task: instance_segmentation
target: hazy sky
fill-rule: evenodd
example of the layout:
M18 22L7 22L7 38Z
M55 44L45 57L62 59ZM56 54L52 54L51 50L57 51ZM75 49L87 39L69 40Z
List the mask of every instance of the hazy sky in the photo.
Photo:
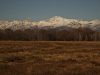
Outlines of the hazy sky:
M100 19L100 0L0 0L0 19L7 19L5 20L12 19L21 19L32 18L34 20L46 19L54 16L60 16L68 18L72 18L85 19Z

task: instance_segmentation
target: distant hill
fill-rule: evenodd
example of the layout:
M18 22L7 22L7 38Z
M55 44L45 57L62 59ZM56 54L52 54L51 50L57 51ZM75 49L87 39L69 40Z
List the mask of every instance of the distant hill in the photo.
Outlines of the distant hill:
M56 16L49 19L40 21L25 20L21 20L7 21L0 21L0 40L24 40L22 41L26 40L43 41L99 41L100 39L100 20L95 20L87 21L72 19L68 19L58 16Z

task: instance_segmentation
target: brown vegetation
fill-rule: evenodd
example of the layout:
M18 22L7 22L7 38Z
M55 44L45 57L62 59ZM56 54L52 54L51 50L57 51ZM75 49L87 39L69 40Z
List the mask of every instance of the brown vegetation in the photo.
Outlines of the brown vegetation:
M48 42L40 41L19 41L13 42L15 41L11 41L5 42L7 41L1 41L0 44L0 75L100 75L100 42L74 42L72 41L68 42L60 41L54 42L55 41Z
M100 41L100 33L99 31L95 31L88 28L83 28L81 27L77 29L72 28L74 29L68 29L70 30L66 29L65 30L53 29L38 29L40 28L34 29L19 30L16 30L14 31L10 29L0 30L0 40L13 40L17 41L15 40L22 41L30 41L28 40L33 41Z

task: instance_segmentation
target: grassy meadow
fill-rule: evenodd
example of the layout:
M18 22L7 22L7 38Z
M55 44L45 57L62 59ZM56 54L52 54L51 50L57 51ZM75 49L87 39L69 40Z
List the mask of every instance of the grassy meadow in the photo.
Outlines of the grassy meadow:
M65 41L45 41L1 41L0 44L0 75L100 75L100 42L91 42L84 41L86 42L69 41L71 42Z

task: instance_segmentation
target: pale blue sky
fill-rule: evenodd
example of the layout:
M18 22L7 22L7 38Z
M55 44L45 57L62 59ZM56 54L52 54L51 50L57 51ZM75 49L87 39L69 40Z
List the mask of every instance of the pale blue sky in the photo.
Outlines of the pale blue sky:
M55 16L60 16L68 18L84 19L100 19L100 0L0 0L0 19L6 19L4 20L15 19L21 19L32 18L34 20L38 20L45 19Z

